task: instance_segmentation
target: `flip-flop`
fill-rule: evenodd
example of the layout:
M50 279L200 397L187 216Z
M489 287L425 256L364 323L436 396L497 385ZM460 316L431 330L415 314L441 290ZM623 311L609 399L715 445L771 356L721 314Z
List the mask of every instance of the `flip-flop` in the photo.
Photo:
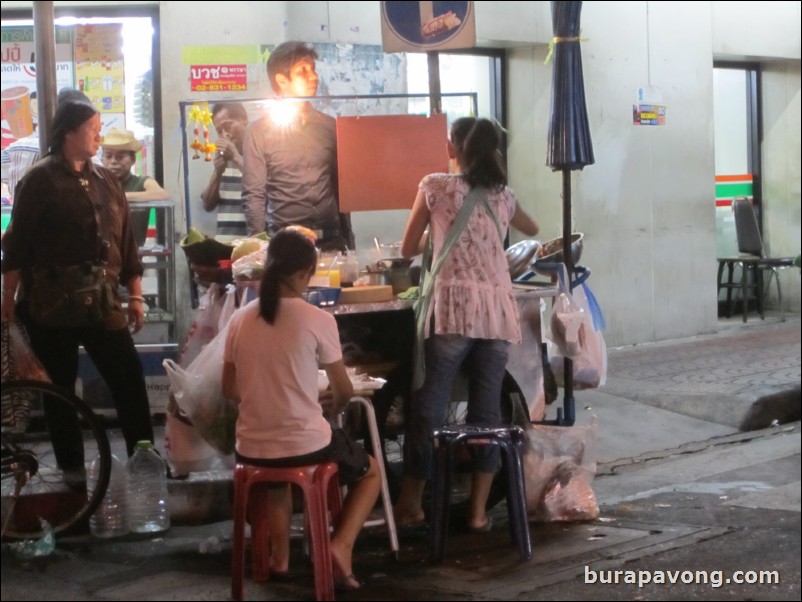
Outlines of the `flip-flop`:
M480 526L475 527L468 524L468 530L473 533L486 533L491 531L493 526L493 520L491 516L488 516L487 522Z
M350 574L335 578L334 586L336 591L344 592L357 590L361 588L363 584L352 572Z

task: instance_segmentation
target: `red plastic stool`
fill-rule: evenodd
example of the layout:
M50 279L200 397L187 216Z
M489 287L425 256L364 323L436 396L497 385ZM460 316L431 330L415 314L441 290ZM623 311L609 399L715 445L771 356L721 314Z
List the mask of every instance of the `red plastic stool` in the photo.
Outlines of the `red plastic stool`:
M303 494L306 528L310 543L315 579L315 594L317 600L334 600L334 584L332 563L330 553L329 512L333 525L338 520L341 508L340 490L337 477L338 468L335 462L287 468L264 467L237 462L234 473L234 509L232 559L232 599L243 600L245 553L245 532L246 518L250 515L252 531L252 569L254 581L267 580L270 574L269 561L269 529L266 517L266 493L260 484L289 482L298 486Z

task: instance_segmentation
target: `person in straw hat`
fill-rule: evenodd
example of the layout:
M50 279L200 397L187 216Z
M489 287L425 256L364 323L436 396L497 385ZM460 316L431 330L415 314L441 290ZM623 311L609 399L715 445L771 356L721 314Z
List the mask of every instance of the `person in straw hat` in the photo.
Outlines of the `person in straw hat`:
M143 144L135 138L132 131L113 128L107 132L101 145L102 151L102 164L118 178L129 201L160 200L166 200L171 197L152 177L144 175L137 176L132 173L132 168L136 161L136 153L142 149Z
M132 131L113 128L107 132L101 145L102 151L102 165L113 173L118 179L129 202L169 200L170 196L153 177L143 175L136 175L132 174L132 168L136 161L136 153L142 149L143 144L135 138ZM144 246L147 235L149 216L150 211L134 211L131 215L135 238L139 247Z

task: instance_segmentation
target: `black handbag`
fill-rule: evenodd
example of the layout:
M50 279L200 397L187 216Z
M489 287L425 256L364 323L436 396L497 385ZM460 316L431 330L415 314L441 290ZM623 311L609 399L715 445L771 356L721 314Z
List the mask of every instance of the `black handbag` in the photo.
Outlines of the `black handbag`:
M106 269L88 262L80 265L60 266L52 266L34 271L31 291L29 297L29 312L32 319L43 326L55 328L82 328L102 325L103 319L114 308L112 291L106 276Z
M115 310L113 287L107 278L105 266L107 262L109 242L108 208L105 204L93 202L99 233L97 244L97 260L75 265L60 266L56 265L35 268L29 298L29 312L32 319L43 326L54 328L81 328L101 326L105 317Z

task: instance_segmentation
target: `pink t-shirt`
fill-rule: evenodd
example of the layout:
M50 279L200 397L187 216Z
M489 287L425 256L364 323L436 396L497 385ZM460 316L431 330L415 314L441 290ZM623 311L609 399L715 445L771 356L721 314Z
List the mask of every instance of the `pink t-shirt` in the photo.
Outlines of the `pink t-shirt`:
M235 364L240 400L236 432L236 448L239 453L248 457L270 459L301 455L318 451L331 442L331 427L324 417L318 399L318 366L340 360L342 356L337 326L333 316L299 298L282 298L274 325L268 324L259 314L259 299L252 301L234 313L230 321L225 351L225 361Z
M513 292L503 242L492 218L487 214L483 204L478 202L465 228L436 277L433 302L430 312L434 314L436 334L456 334L473 338L506 340L518 344L521 340L518 309ZM422 180L419 187L424 192L427 206L430 212L430 233L436 258L470 188L462 176L449 174L431 174ZM488 201L504 234L511 219L518 201L509 186L489 194ZM427 319L426 336L430 334Z

